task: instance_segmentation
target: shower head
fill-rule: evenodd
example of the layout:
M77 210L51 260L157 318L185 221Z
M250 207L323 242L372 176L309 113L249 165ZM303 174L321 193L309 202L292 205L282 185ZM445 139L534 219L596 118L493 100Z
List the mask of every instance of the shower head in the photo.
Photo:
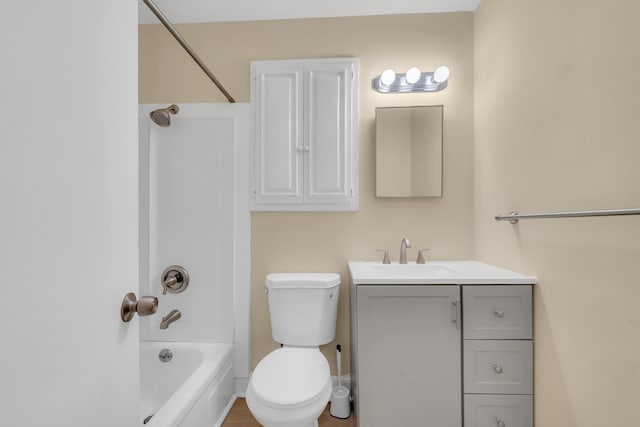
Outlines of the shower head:
M177 114L179 110L179 106L173 104L168 107L155 110L150 113L150 117L153 122L160 126L165 127L170 126L170 114Z

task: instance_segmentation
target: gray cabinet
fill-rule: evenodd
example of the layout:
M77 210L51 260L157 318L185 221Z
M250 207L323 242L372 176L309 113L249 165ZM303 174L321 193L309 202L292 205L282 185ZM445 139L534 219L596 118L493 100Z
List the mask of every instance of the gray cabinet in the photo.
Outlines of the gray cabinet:
M460 289L457 285L415 286L357 286L356 296L357 314L357 332L354 341L357 357L354 382L357 389L354 394L359 426L374 427L400 426L405 427L435 426L440 427L460 427L462 422L461 359L461 337L459 303Z
M352 391L357 427L463 427L481 427L533 427L533 359L532 322L532 285L486 285L482 284L446 285L417 284L409 285L351 284L351 355Z

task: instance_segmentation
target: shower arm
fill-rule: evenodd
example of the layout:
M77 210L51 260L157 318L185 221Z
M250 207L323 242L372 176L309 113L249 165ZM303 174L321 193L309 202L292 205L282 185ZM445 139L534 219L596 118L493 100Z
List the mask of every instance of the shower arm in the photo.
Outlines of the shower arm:
M202 61L189 45L168 20L152 0L142 0L154 14L181 45L185 50L200 67L224 95L230 103L235 103L234 99L227 91L214 75Z

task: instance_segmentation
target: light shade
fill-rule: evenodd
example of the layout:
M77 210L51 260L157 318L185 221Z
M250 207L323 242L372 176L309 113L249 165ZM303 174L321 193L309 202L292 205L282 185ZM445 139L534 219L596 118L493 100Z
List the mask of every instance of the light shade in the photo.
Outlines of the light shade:
M416 67L412 67L407 71L405 75L405 79L408 84L414 84L419 80L421 76L421 72L419 68Z
M447 81L449 77L450 73L448 67L444 66L440 66L434 71L433 76L433 80L437 83L441 83Z
M380 77L380 82L384 85L389 86L394 82L396 78L396 74L394 70L390 69L385 69L387 70L384 70Z

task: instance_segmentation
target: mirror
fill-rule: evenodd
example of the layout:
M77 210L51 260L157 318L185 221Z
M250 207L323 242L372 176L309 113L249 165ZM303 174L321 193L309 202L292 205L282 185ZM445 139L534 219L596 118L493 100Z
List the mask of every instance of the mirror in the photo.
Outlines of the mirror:
M419 106L415 107L389 107L376 109L376 197L442 197L442 144L443 106Z

